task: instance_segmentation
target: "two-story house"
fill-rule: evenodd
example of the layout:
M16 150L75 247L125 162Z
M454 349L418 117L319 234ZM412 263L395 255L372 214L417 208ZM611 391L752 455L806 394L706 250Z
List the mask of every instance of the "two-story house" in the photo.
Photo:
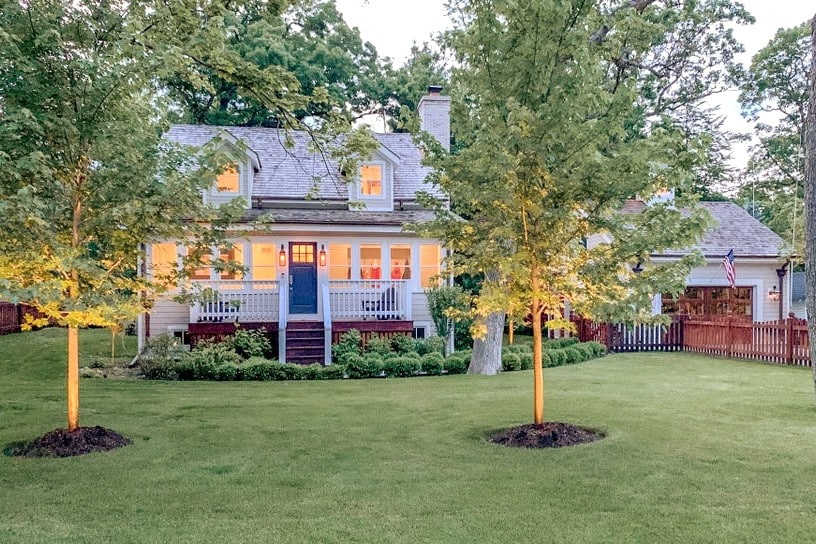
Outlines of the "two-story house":
M204 198L216 204L240 196L247 201L246 213L237 228L232 249L219 257L242 264L245 274L223 273L209 266L196 271L191 279L197 291L205 295L192 305L178 304L169 296L156 302L145 325L149 336L167 332L186 339L234 332L236 323L245 328L265 328L278 338L279 359L290 362L330 362L330 343L352 327L366 334L405 334L423 337L434 333L425 292L440 276L444 249L438 241L421 238L405 230L403 225L432 219L432 213L419 207L416 195L421 189L438 195L438 190L425 182L429 169L421 164L422 153L409 134L374 134L380 147L361 164L356 176L347 184L336 163L323 154L312 152L309 134L268 128L176 125L166 134L170 140L196 148L217 136L235 157L234 167L223 173ZM436 137L444 148L450 147L450 99L433 86L419 104L421 128ZM170 241L150 245L147 257L148 271L178 263L187 249ZM263 215L271 216L272 222L263 229L253 229L253 222ZM295 144L291 147L284 144L287 137Z

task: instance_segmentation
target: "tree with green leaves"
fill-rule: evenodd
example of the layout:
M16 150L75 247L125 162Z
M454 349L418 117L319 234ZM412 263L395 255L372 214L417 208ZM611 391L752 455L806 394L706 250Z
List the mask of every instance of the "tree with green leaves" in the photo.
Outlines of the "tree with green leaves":
M667 249L692 245L707 225L706 214L694 207L694 171L706 164L709 141L685 129L670 110L706 97L723 76L708 74L707 84L689 86L691 75L679 70L676 60L683 59L704 71L709 64L695 54L676 57L676 48L695 39L692 15L705 6L719 19L749 17L736 5L719 1L676 4L650 1L616 3L613 8L577 0L566 2L538 0L523 4L500 0L465 0L454 3L461 25L446 36L445 45L453 52L458 67L452 70L453 128L460 147L457 153L445 154L428 142L437 172L435 180L472 219L463 221L436 203L441 219L428 229L453 249L453 270L498 271L497 280L484 283L477 305L482 315L522 306L531 314L534 339L534 423L543 423L542 315L552 316L550 325L570 327L564 318L565 304L583 316L620 321L651 320L651 299L657 293L681 291L688 271L699 259L693 255L671 263L652 263L649 256ZM713 23L710 45L731 52L739 46ZM624 213L624 205L636 198L652 203L636 213ZM660 202L656 199L667 187L676 189L676 199ZM644 271L633 272L639 262Z
M808 87L811 68L809 60L810 24L803 23L795 27L779 30L770 42L755 55L743 82L740 98L744 115L754 124L758 142L753 148L746 172L749 181L740 190L740 200L749 205L756 217L790 242L792 252L801 255L804 248L803 210L804 150L805 122L809 92Z
M811 99L808 104L805 117L804 151L805 163L805 185L806 231L805 243L806 247L805 269L806 275L806 301L808 320L808 330L810 342L810 358L813 371L814 389L816 389L816 352L816 100ZM808 88L810 97L816 97L816 15L810 20L810 76Z
M278 4L216 0L191 5L185 1L117 3L82 1L34 0L27 2L4 0L0 6L0 211L5 219L0 230L0 299L31 304L47 318L68 328L68 430L79 428L78 329L87 326L111 326L135 316L149 307L151 298L178 279L178 275L150 281L136 273L142 244L171 239L193 248L185 270L197 267L196 258L226 243L229 226L242 210L241 201L215 208L204 206L202 195L229 161L216 143L193 154L162 140L167 112L161 96L154 93L156 75L215 73L287 120L287 126L297 126L295 112L316 100L301 93L296 78L286 70L259 70L224 45L231 31L228 21L250 8L272 22L280 19ZM326 93L315 90L314 95L325 98Z

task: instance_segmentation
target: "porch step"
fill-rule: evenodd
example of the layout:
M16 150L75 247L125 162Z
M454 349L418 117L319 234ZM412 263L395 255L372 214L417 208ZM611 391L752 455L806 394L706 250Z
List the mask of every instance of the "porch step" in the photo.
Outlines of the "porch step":
M325 345L323 324L319 322L291 322L287 325L286 336L286 361L289 363L301 364L324 363Z

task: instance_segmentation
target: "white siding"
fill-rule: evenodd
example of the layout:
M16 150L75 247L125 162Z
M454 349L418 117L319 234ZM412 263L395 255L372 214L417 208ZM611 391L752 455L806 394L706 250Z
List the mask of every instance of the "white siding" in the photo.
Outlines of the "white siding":
M187 326L189 321L189 306L180 304L168 299L161 299L156 301L150 314L149 327L149 335L152 337L175 330L187 330Z

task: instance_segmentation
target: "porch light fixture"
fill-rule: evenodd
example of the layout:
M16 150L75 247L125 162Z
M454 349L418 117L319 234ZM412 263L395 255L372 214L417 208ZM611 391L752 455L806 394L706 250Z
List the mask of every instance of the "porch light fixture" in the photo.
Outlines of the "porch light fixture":
M769 300L774 301L779 301L780 299L780 292L775 285L768 293L768 296Z
M318 254L318 258L319 264L321 267L325 267L327 262L326 257L326 253L324 244L321 244L321 248Z
M280 267L285 267L287 262L287 258L285 249L283 244L281 244L281 249L280 249L278 257L279 257L278 262Z

